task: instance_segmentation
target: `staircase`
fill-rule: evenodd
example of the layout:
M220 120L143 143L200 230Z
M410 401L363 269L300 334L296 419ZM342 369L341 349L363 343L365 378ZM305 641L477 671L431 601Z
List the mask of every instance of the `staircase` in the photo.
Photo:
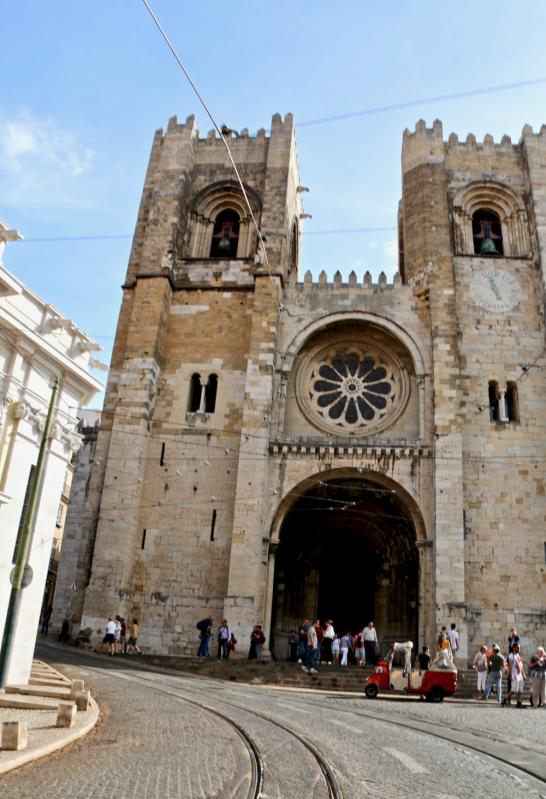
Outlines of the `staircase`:
M346 667L322 665L317 666L318 673L314 676L302 671L301 665L285 661L275 661L259 663L242 659L231 658L225 661L215 659L209 660L187 657L147 656L137 657L137 659L155 665L166 667L201 676L256 685L267 684L298 688L311 688L325 691L358 693L363 694L365 677L372 673L372 668L353 665ZM476 671L462 668L458 673L458 686L454 697L460 699L476 699ZM506 693L506 676L503 680L503 693ZM494 701L494 695L491 695L488 702ZM126 656L127 661L134 658Z

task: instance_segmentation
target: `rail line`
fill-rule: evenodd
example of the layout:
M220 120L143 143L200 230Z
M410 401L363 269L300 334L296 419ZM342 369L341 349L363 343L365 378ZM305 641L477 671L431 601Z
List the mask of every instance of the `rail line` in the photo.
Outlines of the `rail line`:
M380 713L373 713L358 709L344 708L340 702L336 707L336 713L351 714L398 727L403 727L414 732L420 732L426 735L451 742L496 760L541 782L546 784L546 757L538 752L526 749L518 744L510 744L488 733L486 738L480 738L480 745L472 740L472 736L485 735L483 731L475 733L471 730L448 727L443 733L436 730L431 730L421 717L416 715L406 715L405 719L399 715L395 718L390 718ZM539 768L530 761L535 757L542 757L544 762L543 767ZM317 707L325 707L310 700L307 704ZM510 753L510 749L518 751L517 759Z
M187 687L169 687L160 686L149 678L125 673L125 668L132 668L125 665L109 663L108 672L119 679L123 679L136 684L144 685L156 692L171 696L181 701L186 702L206 711L220 718L234 728L243 741L249 754L252 772L251 783L248 794L248 799L260 799L263 790L264 780L263 760L259 749L255 741L243 726L234 721L228 716L200 700L189 698L186 694L191 693L191 689ZM312 755L320 770L325 782L329 799L343 799L343 793L332 768L320 751L310 740L288 726L264 713L222 698L223 703L267 722L282 730L297 740ZM86 663L85 667L92 671L99 672L103 675L105 671ZM176 676L171 673L158 670L167 676Z
M536 750L526 749L518 744L512 744L495 737L488 733L485 739L483 730L475 734L470 730L447 726L443 731L433 730L416 714L390 718L379 712L369 712L362 708L345 708L341 697L336 704L336 711L348 715L361 716L367 719L419 732L431 737L451 742L497 761L544 784L546 783L546 756ZM264 713L222 697L223 703L259 718L281 729L299 741L314 757L325 779L330 799L342 799L343 794L331 767L318 748L309 740L286 725ZM180 695L184 692L192 694L191 688L185 687L168 689L159 687L147 678L121 673L132 666L110 664L109 671L116 676L147 685L155 690L172 695L217 715L238 729L239 734L246 736L245 745L251 746L251 739L247 732L228 717L203 702ZM166 669L139 664L139 668L174 678L182 676L198 679L202 678ZM253 746L259 760L262 777L259 792L254 794L256 799L260 796L263 783L263 766L256 744L252 741ZM324 708L324 704L316 703L308 697L305 704ZM86 664L91 670L104 671ZM375 709L379 710L376 699ZM478 741L472 738L481 736ZM63 649L63 655L69 654ZM333 701L336 697L328 697Z

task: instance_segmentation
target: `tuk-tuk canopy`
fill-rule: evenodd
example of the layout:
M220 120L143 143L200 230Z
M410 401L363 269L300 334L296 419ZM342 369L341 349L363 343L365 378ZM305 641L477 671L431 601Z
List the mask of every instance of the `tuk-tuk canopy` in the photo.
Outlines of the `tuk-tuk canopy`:
M406 642L395 642L393 645L393 653L398 652L404 652L404 670L409 673L411 670L411 655L413 647L413 642L408 641Z

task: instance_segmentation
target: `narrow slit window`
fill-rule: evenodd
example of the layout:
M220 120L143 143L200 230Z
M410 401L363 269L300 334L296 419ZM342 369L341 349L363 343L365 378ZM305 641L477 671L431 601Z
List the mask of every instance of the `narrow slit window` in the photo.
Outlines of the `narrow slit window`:
M160 466L164 466L165 452L165 446L166 448L165 442L162 442L161 446L160 457Z
M210 532L210 541L214 541L215 539L215 529L217 513L216 509L213 509L212 514Z
M144 550L145 548L146 538L147 530L145 529L143 529L142 534L141 545L141 549Z
M199 374L195 373L191 376L188 400L188 412L196 412L200 409L202 387L201 386L201 378Z
M212 373L208 378L205 390L205 412L210 413L214 413L215 409L218 384L218 376Z
M519 403L517 387L516 383L508 381L505 395L506 409L509 421L519 422L520 418L519 413Z
M489 415L490 421L495 422L499 420L499 387L497 381L490 381L488 389L489 405Z

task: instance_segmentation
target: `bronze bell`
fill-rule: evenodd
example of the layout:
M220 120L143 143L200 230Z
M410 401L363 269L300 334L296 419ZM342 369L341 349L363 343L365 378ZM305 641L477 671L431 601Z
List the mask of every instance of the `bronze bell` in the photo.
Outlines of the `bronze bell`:
M494 242L491 238L484 238L481 244L480 251L480 255L498 255L500 254L497 249Z
M231 248L231 241L228 237L224 235L218 242L218 249L219 251L223 251L225 252L230 250Z

